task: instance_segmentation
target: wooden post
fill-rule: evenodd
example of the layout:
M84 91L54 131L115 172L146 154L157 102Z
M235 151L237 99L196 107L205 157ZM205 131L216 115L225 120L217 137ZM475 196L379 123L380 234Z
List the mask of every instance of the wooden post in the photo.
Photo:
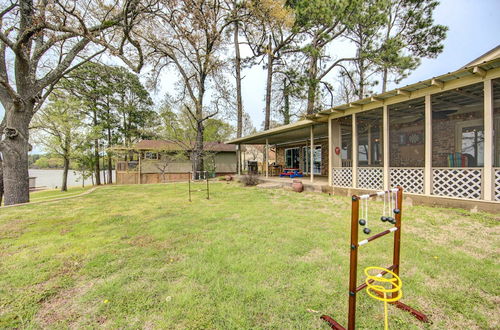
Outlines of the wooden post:
M357 276L358 243L359 209L359 198L356 196L352 196L351 219L351 229L350 252L350 263L349 286L349 290L348 294L349 298L348 317L348 329L355 330L356 308L356 298Z
M383 167L384 185L384 189L390 189L390 150L389 117L389 113L388 106L384 105L383 110Z
M265 174L266 178L270 177L269 176L268 169L268 164L269 146L268 140L266 137L265 152L264 158Z
M356 113L352 114L352 180L352 184L353 188L357 188L358 184L358 139L357 132Z
M424 180L424 194L429 195L432 193L433 176L432 165L432 110L431 95L425 95L425 155Z
M493 140L494 134L493 93L493 86L492 79L486 79L484 82L484 150L483 185L483 198L487 201L494 201L494 177L493 166L494 148L493 149L494 142ZM500 132L496 133L500 135Z
M333 122L329 117L328 122L328 173L328 185L333 186L332 180L333 164L334 151L333 136L333 130L332 126Z
M395 215L396 224L395 225L397 229L394 234L393 262L393 267L392 271L399 276L400 272L400 257L401 235L401 223L402 211L403 191L403 187L397 186L398 190L396 194L397 198L397 202L395 207L399 210ZM397 292L393 292L392 298L394 298L397 296ZM391 213L395 211L391 210Z
M142 156L140 151L139 153L138 170L138 184L141 184L142 179L141 177L142 171L141 160Z
M310 182L313 183L314 181L314 130L314 125L311 125L310 130L310 159L309 163L310 171Z

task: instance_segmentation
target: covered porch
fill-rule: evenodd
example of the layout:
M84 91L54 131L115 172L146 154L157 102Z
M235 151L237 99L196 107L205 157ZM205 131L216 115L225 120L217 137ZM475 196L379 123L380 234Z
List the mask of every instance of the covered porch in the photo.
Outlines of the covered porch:
M424 81L320 112L296 123L283 126L231 141L232 144L263 144L267 152L272 145L276 150L276 164L270 164L262 173L266 180L276 174L272 166L280 168L297 168L305 174L303 182L326 182L334 191L381 190L401 185L407 193L430 203L435 201L454 200L454 207L460 207L465 202L489 203L500 204L500 133L500 102L500 58L498 58Z
M263 160L264 165L261 172L260 172L262 179L272 179L276 182L293 182L289 177L279 177L285 171L295 170L303 182L317 183L320 185L328 185L329 161L329 132L327 123L320 123L309 120L305 120L299 122L263 132L244 138L234 140L229 143L238 145L237 150L242 151L242 145L263 145ZM238 175L242 174L242 167L241 152L238 152ZM276 159L272 164L269 160L269 152L272 148L276 154Z

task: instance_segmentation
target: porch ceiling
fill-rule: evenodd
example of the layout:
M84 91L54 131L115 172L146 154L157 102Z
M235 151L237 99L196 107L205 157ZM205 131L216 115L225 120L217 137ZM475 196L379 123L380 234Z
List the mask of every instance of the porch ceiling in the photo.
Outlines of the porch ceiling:
M313 131L315 138L328 136L328 125L323 123L317 123L309 120L305 120L289 125L283 126L278 129L273 129L246 137L229 141L226 143L233 144L265 144L267 139L269 144L280 144L289 143L297 141L303 141L310 138L310 127L313 126Z

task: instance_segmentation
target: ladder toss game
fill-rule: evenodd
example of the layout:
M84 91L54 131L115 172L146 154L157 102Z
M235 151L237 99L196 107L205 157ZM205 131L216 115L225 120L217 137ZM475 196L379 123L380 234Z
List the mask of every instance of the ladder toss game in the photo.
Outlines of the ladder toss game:
M386 323L387 330L387 303L393 304L397 308L404 310L410 313L419 320L423 322L429 322L426 315L399 301L402 295L401 287L402 283L400 277L400 257L402 214L403 188L399 187L390 190L357 196L352 195L351 218L350 263L348 298L348 315L347 330L355 330L356 312L356 297L357 293L364 289L373 298L384 301L385 305ZM363 246L390 233L394 233L393 256L393 261L391 266L385 268L377 267L369 267L365 269L366 281L358 286L357 282L358 262L358 250ZM359 227L362 225L364 234L369 235L371 231L368 226L369 206L369 201L377 197L381 197L384 201L383 215L379 218L382 222L394 225L390 228L360 241L358 237ZM321 319L327 322L332 329L344 330L347 329L330 316L322 314ZM387 289L381 284L388 284L392 286L392 289ZM380 272L374 275L369 271L378 270ZM391 278L384 278L385 274L391 276ZM375 282L379 282L379 284L372 284Z

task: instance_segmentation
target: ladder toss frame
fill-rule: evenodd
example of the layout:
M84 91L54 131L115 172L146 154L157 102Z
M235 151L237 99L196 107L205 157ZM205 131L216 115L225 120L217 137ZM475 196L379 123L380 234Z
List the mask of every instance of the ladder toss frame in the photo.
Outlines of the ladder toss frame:
M353 195L352 199L350 253L349 296L348 319L348 330L354 330L356 317L356 293L367 287L366 283L357 286L358 250L361 246L393 232L394 234L393 260L392 265L386 268L399 276L400 270L401 227L403 192L403 188L399 186L396 188L362 196ZM396 207L399 211L395 215L395 226L361 241L358 240L359 226L359 219L360 201L375 197L383 196L385 200L387 194L396 193ZM429 321L426 315L399 301L391 302L396 307L410 313L419 320L427 323ZM321 319L327 322L332 329L345 330L345 328L331 317L327 315L322 315ZM384 271L377 276L383 276L388 273ZM395 292L391 295L394 299L398 293ZM368 282L373 283L373 279Z

